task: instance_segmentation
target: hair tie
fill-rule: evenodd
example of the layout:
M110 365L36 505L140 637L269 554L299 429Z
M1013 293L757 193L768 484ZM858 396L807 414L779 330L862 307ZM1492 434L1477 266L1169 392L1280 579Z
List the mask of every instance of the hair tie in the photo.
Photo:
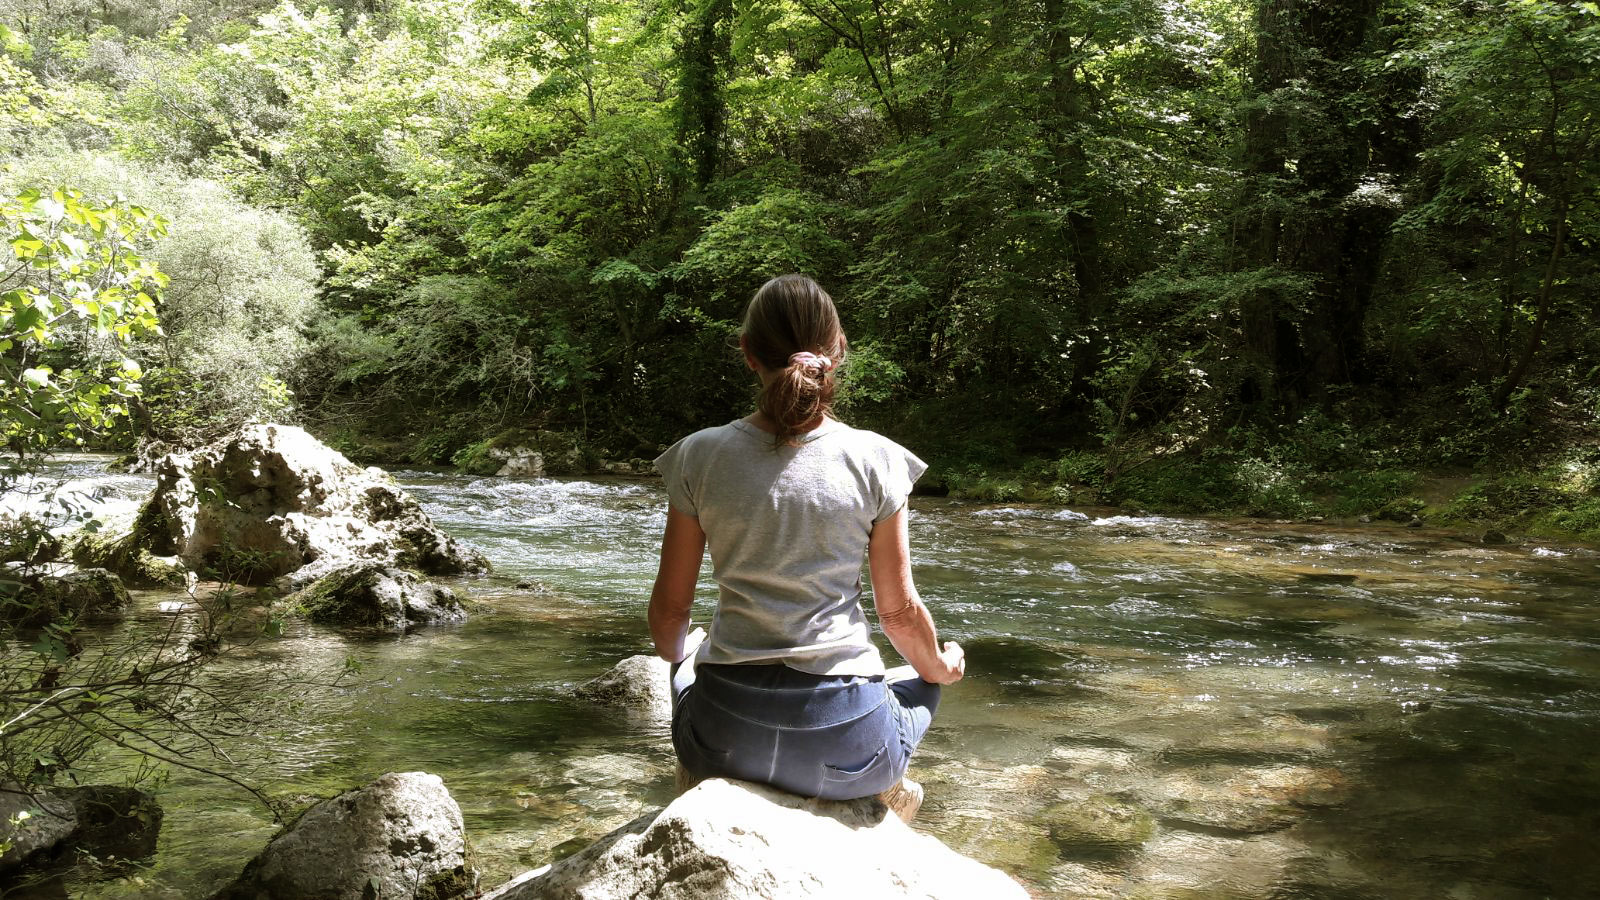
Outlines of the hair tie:
M819 377L826 374L834 368L834 363L829 357L816 354L806 351L801 351L790 355L789 360L789 365L798 365L808 369L815 369Z

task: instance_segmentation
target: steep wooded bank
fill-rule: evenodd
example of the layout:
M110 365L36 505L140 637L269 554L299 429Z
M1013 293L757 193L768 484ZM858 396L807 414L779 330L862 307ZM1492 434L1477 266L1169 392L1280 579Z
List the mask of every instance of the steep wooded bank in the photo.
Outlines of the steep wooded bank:
M158 300L167 337L134 342L147 384L134 429L178 441L257 415L298 416L322 436L371 461L437 463L471 456L508 427L565 432L612 457L647 456L683 432L736 415L751 389L728 347L741 304L767 276L796 269L817 276L839 299L853 343L846 417L897 435L936 463L935 479L978 496L1050 496L1286 515L1417 506L1417 470L1518 470L1461 496L1489 513L1553 508L1564 530L1600 535L1600 331L1596 327L1600 11L1590 2L1399 0L912 4L879 0L558 0L348 0L323 4L0 0L8 47L0 72L12 101L0 113L9 190L79 181L89 193L123 191L170 220L189 249L158 260L175 282Z

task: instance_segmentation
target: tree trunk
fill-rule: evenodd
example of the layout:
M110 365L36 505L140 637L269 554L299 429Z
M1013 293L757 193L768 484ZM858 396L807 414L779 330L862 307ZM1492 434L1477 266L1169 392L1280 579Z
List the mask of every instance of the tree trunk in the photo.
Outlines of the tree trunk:
M1244 300L1241 311L1241 343L1246 366L1240 399L1274 412L1292 408L1305 399L1323 396L1329 387L1351 383L1359 366L1365 317L1381 266L1386 233L1394 214L1382 203L1361 198L1356 191L1369 176L1372 138L1366 119L1345 108L1346 98L1369 93L1359 62L1377 18L1377 0L1308 3L1303 0L1260 0L1257 21L1257 59L1251 82L1258 104L1247 113L1244 162L1246 190L1235 235L1235 265L1238 270L1277 269L1306 276L1310 286L1297 314L1277 291L1261 290ZM1292 84L1299 85L1297 106L1282 109L1277 94ZM1300 111L1307 102L1318 107L1309 113Z
M1557 199L1553 240L1553 244L1541 283L1535 320L1531 332L1514 368L1498 387L1491 399L1491 407L1500 412L1505 408L1511 394L1524 380L1541 345L1549 310L1552 291L1557 268L1563 253L1566 233L1566 223L1569 200L1564 191Z
M1089 184L1090 160L1076 132L1092 114L1092 97L1088 96L1088 87L1080 81L1071 38L1063 18L1063 0L1045 0L1046 29L1045 60L1048 70L1044 123L1053 159L1054 179L1061 201L1069 205L1064 236L1064 251L1077 286L1079 322L1090 323L1105 312L1106 288L1102 247Z
M701 0L693 9L684 29L680 55L679 137L691 160L697 187L704 189L714 177L718 167L727 108L720 88L728 75L718 67L726 68L730 55L730 37L727 25L733 14L732 0Z

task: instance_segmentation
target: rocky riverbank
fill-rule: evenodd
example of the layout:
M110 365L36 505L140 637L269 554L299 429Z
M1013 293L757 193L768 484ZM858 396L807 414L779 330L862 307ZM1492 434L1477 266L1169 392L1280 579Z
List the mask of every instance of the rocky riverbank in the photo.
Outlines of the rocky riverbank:
M520 875L482 895L460 809L437 775L414 772L387 774L373 782L312 805L279 833L233 882L215 894L211 900L368 900L391 897L428 900L480 897L486 900L611 900L623 897L656 897L665 900L768 900L853 897L934 900L1027 900L1027 892L1006 874L953 852L935 838L912 831L875 798L837 803L801 798L761 785L718 779L705 781L659 810L649 812L571 855Z

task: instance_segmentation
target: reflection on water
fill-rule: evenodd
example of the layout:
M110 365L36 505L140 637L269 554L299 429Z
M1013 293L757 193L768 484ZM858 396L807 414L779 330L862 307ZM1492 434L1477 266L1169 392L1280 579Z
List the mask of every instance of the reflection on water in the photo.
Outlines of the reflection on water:
M1041 895L1079 897L1541 897L1585 895L1600 875L1600 764L1592 750L1600 715L1600 625L1593 588L1600 580L1600 553L1575 546L1486 547L1427 532L1176 519L918 499L912 528L919 586L946 634L968 647L968 676L946 698L912 773L928 786L920 828L1023 879ZM226 663L239 678L269 670L317 673L359 662L355 679L316 698L251 748L274 793L310 799L398 769L440 773L460 803L489 884L566 852L671 798L671 758L667 736L595 714L571 698L571 688L648 645L643 616L665 504L654 482L513 481L405 471L398 476L446 529L483 547L497 574L452 583L477 602L471 621L391 639L355 639L303 625ZM274 831L264 814L225 786L176 772L162 793L168 812L159 855L138 880L72 886L76 897L197 897L228 880ZM63 475L126 510L148 480L99 474L92 460L62 466ZM150 592L130 629L156 627L168 595Z

